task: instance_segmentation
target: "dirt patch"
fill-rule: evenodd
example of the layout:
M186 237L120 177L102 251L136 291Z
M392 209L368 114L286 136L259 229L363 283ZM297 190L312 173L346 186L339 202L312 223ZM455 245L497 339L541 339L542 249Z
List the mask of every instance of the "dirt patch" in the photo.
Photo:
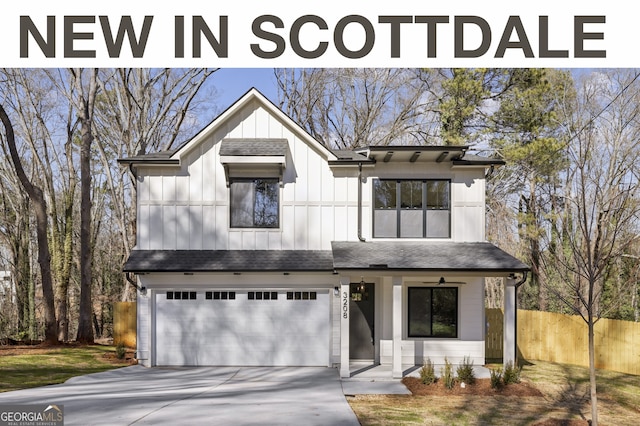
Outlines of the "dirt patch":
M115 352L108 352L103 354L102 359L107 362L120 365L124 364L133 365L137 364L137 359L133 356L135 355L134 351L127 350L124 357L122 359L118 358Z
M523 397L544 397L543 393L531 384L523 381L517 383L506 385L496 389L492 388L490 379L476 379L473 384L465 384L464 388L458 383L451 389L447 389L441 379L435 383L427 385L423 384L419 378L413 377L406 377L402 379L402 383L415 395L445 396L452 395L456 396L461 395L476 395L480 396L495 395Z
M44 343L32 344L23 344L15 343L17 344L0 345L0 356L23 355L38 355L50 353L53 350L69 347L79 346L74 343L69 343L56 345L52 345Z

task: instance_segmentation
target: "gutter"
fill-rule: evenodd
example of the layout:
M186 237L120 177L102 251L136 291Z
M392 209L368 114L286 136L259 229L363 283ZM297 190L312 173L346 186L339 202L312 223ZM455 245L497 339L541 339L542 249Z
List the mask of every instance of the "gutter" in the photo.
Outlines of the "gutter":
M362 237L362 178L362 162L358 162L358 191L357 196L358 198L357 203L358 207L357 220L357 236L360 242L364 242L367 240Z

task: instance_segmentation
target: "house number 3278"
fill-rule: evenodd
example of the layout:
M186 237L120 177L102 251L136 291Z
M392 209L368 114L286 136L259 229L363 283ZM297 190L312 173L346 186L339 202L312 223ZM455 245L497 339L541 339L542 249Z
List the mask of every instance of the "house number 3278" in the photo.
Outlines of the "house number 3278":
M349 301L347 292L343 292L342 297L343 306L342 307L343 313L342 315L344 319L347 319L348 317L348 303Z

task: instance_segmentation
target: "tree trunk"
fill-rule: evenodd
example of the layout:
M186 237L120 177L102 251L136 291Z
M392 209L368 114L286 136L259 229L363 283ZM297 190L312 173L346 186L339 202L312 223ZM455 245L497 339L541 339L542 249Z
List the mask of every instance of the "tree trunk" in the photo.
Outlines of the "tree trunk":
M90 153L92 140L90 123L83 119L81 126L81 137L82 141L81 148L81 202L80 247L81 288L80 299L80 311L78 328L77 341L84 343L93 343L94 337L92 323L92 311L91 307L92 299L91 295L92 271L91 217L91 201L90 192L91 188Z
M592 419L591 426L598 426L597 396L595 358L595 350L594 327L593 317L590 313L588 320L588 335L589 357L590 388L591 408Z
M15 143L15 138L12 124L4 109L0 104L0 119L5 127L6 139L10 151L10 155L20 182L29 196L32 203L36 219L36 228L38 247L38 261L40 268L41 274L44 310L45 330L45 342L52 344L58 344L57 321L56 323L53 285L51 273L51 258L48 241L48 221L46 203L41 188L34 186L27 176L23 168Z
M92 126L92 113L97 87L96 83L97 75L97 70L91 70L89 86L86 96L81 82L82 70L73 70L73 74L79 98L78 106L80 121L81 144L80 153L80 189L81 193L80 220L80 306L77 341L88 345L94 342L94 337L92 319L92 257L91 209L91 149L93 141Z

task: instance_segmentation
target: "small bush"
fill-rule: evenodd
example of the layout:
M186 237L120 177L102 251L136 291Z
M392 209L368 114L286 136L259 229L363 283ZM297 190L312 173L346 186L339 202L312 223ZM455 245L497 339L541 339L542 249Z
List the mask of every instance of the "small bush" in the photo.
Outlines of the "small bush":
M441 377L443 381L444 385L447 389L452 389L455 385L455 379L451 362L445 357L444 361L445 363L444 367L442 367L441 372Z
M126 349L124 345L125 344L119 343L116 347L116 357L119 359L124 359L126 354Z
M426 358L423 365L420 369L420 376L422 383L427 385L435 383L437 379L435 375L434 366L430 358Z
M516 383L520 383L520 377L521 369L514 366L513 362L509 361L504 367L503 377L503 381L505 385Z
M464 383L469 384L473 384L475 381L475 375L473 367L473 361L470 360L470 357L465 356L462 361L459 365L456 370L458 380Z
M502 387L503 383L503 375L502 370L498 369L491 369L490 374L491 372L490 382L492 390L493 389L498 389Z

